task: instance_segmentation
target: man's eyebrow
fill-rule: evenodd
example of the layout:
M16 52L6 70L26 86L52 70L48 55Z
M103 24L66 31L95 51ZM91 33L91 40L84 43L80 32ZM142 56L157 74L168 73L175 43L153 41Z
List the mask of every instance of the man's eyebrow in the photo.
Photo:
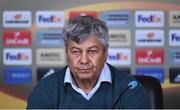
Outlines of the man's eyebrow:
M97 48L99 47L95 45L92 46L88 47L88 49ZM81 50L81 48L74 46L70 48L73 49L77 49Z
M97 48L99 47L95 45L88 48L89 49Z
M72 48L71 46L71 49L75 49L82 50L78 47L73 46Z

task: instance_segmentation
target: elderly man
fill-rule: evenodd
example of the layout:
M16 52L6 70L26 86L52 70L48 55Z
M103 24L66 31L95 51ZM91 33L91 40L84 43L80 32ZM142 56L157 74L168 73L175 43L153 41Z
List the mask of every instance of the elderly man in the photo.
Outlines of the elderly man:
M79 16L69 20L68 23L63 32L66 49L67 61L68 65L63 68L62 70L47 77L41 80L36 86L30 95L27 102L27 108L50 108L73 109L96 109L131 108L148 108L149 104L147 100L145 91L141 84L137 82L134 78L127 73L122 73L117 69L111 65L106 62L108 51L108 40L109 36L108 33L108 29L103 21L93 17L89 16Z

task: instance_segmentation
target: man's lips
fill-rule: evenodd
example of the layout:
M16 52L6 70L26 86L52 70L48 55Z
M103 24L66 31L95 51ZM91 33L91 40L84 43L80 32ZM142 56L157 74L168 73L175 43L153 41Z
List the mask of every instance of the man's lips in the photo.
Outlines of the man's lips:
M80 69L78 70L82 73L87 73L91 71L91 69Z

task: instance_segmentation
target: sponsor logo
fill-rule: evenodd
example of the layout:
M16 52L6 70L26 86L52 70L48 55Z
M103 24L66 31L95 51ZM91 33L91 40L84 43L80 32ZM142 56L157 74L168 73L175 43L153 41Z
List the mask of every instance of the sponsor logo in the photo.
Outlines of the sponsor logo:
M170 83L180 83L180 68L170 68L169 74L170 72L169 77Z
M180 30L170 30L169 33L169 45L172 46L180 46Z
M22 49L17 49L7 48L3 50L3 63L6 65L30 65L32 62L32 53L31 49L24 49L26 48Z
M110 30L109 33L110 34L109 41L110 46L129 46L131 41L130 32L129 30Z
M90 16L97 17L97 12L89 11L72 11L70 12L69 13L69 17L71 18L79 16L88 16L86 15Z
M7 30L3 32L3 45L6 46L30 46L32 43L32 39L30 30Z
M37 11L36 14L36 23L38 27L63 27L64 25L64 12L60 11Z
M4 78L4 82L8 84L22 84L31 83L32 81L32 72L31 68L27 67L9 67L7 68L8 67L4 68L3 72Z
M136 39L136 45L139 46L163 46L164 44L164 34L163 30L136 30L136 35L135 33Z
M37 31L36 34L36 44L39 46L64 46L63 36L62 35L62 31L60 30L46 30L42 31Z
M136 11L135 17L136 15L135 21L136 19L135 23L136 21L136 27L163 27L164 25L164 13L161 11Z
M37 71L37 81L41 80L41 79L46 77L52 74L61 70L61 68L48 67L50 68L46 67L48 68L38 68Z
M130 65L131 63L131 52L129 48L109 48L108 53L108 55L107 62L113 65Z
M106 25L110 28L116 28L129 27L130 17L130 11L110 11L108 12L102 12L101 17L102 20L106 22Z
M164 69L162 68L148 68L145 67L141 68L137 68L136 71L136 75L149 76L150 76L157 78L162 84L164 81Z
M64 59L65 54L65 50L63 49L50 49L46 48L48 49L37 49L37 55L36 53L37 63L39 65L48 65L55 66L64 65L65 63L65 57Z
M170 50L170 63L173 64L180 64L180 49L174 49Z
M4 11L3 14L3 26L8 28L12 27L13 28L26 28L31 27L31 16L32 18L31 13L30 11Z
M151 65L159 65L164 64L164 50L162 49L157 49L153 48L155 49L136 49L136 64Z
M169 25L172 27L180 27L180 11L170 11L169 14Z

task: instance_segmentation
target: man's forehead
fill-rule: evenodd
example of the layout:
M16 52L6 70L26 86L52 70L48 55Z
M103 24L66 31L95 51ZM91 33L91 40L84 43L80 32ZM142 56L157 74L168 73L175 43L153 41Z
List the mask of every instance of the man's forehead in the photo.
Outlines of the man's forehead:
M77 42L72 41L72 43L70 43L69 47L72 48L78 48L76 49L80 48L79 49L83 48L81 49L86 48L96 48L100 45L91 43L86 44L88 43L85 44L81 43L82 44L75 43Z
M99 39L95 36L90 36L92 37L89 37L85 39L83 39L79 42L77 42L73 40L69 39L68 41L68 45L73 43L74 44L80 45L83 44L88 44L86 43L91 44L96 44L100 43Z
M72 47L77 48L96 48L102 46L100 42L97 38L90 38L80 43L76 43L75 41L69 40L68 45L71 49Z

